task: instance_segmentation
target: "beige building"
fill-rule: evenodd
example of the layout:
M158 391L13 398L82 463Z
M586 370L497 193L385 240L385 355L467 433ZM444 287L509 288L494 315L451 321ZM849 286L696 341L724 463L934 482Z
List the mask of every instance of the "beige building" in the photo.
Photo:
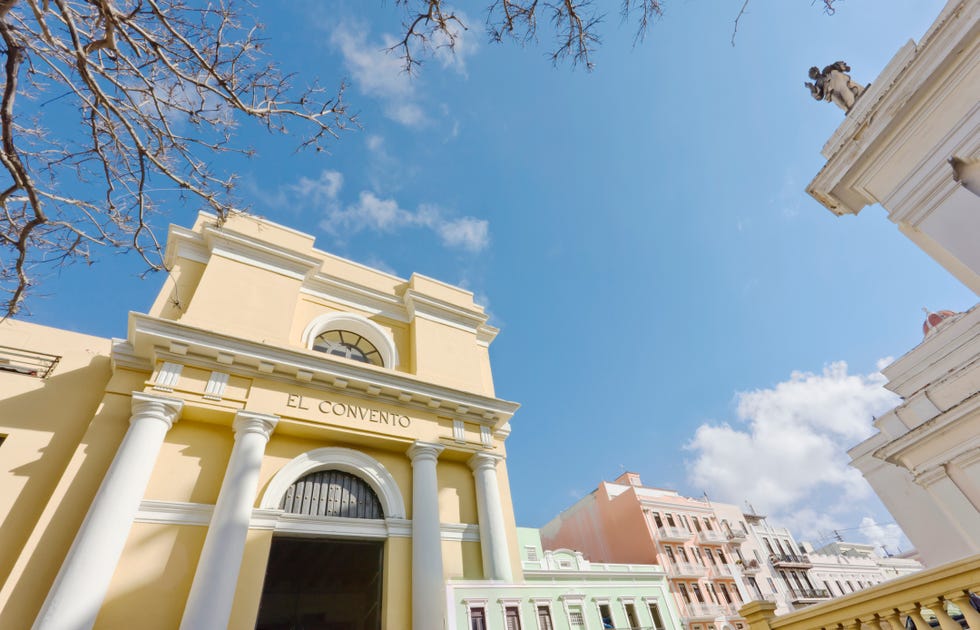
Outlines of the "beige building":
M10 320L0 323L0 515L0 627L61 630L93 628L319 628L444 630L447 610L447 581L522 583L522 569L507 474L504 443L517 405L495 395L487 348L497 333L469 292L416 274L404 280L316 250L311 236L247 216L232 216L223 225L203 213L191 230L171 226L165 261L172 271L148 314L131 313L125 339L103 339Z

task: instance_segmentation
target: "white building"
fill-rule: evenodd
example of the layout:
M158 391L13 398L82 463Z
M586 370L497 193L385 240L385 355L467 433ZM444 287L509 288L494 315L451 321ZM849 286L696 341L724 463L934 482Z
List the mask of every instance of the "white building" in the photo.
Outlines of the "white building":
M950 0L920 42L906 43L858 101L822 150L828 161L808 187L808 192L837 215L857 214L867 205L879 204L903 233L973 291L980 292L980 23L980 0ZM853 465L862 472L929 566L980 553L980 309L974 307L966 313L934 320L923 342L883 370L888 388L902 397L903 403L874 422L879 432L849 451Z
M885 581L913 573L922 569L922 565L914 559L895 557L884 557L878 554L872 545L846 542L835 542L815 550L804 544L808 549L807 556L811 564L809 578L813 584L833 597L840 597L878 584Z

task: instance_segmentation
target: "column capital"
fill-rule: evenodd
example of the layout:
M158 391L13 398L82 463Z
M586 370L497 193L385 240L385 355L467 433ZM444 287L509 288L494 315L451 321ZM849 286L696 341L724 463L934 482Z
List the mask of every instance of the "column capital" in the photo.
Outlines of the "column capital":
M419 461L425 461L430 460L435 462L439 455L444 449L443 445L421 441L415 441L406 453L414 464Z
M502 456L484 452L479 452L470 457L467 461L468 466L475 472L486 468L495 469L498 462L503 460Z
M233 425L236 438L247 433L255 433L261 435L267 440L269 439L280 418L275 415L258 413L244 410L241 410L236 413Z
M169 397L147 392L133 391L131 395L131 414L130 423L143 418L159 420L167 424L168 431L178 419L184 403L181 399Z

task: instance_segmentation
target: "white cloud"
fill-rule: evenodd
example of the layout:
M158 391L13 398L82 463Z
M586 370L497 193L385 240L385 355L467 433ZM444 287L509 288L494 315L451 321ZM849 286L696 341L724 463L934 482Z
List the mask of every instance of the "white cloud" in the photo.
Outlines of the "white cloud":
M341 53L345 65L358 89L365 94L380 99L385 115L394 120L408 126L417 126L427 121L424 112L417 102L416 83L412 76L405 72L402 60L394 53L388 50L398 42L391 36L385 34L380 41L369 40L366 28L361 25L342 23L331 30L330 44Z
M329 43L341 54L345 66L357 88L366 95L379 99L386 116L406 126L417 127L430 122L418 91L420 80L415 72L411 75L405 71L405 64L398 50L398 39L391 34L382 34L379 39L370 38L365 25L346 22L333 27L330 32ZM470 31L453 22L450 26L453 38L439 32L433 34L428 54L445 69L449 69L466 76L466 61L478 48L477 37ZM424 61L425 50L416 50L417 58ZM463 22L469 24L468 19L457 11Z
M489 228L488 221L471 217L462 217L464 218L437 221L435 228L446 245L454 247L458 247L477 252L485 249L489 242Z
M303 176L288 188L297 195L314 203L320 205L336 200L343 183L343 176L340 172L329 170L323 170L317 179L313 179Z
M344 208L332 207L320 224L321 228L334 235L348 234L368 230L390 233L402 228L411 227L426 228L434 232L446 247L466 250L474 253L482 251L489 245L489 226L488 221L467 216L459 218L446 217L443 211L433 205L423 204L415 212L401 208L396 200L389 198L382 198L370 191L361 191L357 202Z
M771 388L737 393L736 398L736 425L703 423L687 446L696 456L688 465L689 478L694 487L707 489L713 498L739 504L747 499L757 508L800 532L808 521L806 536L815 536L819 530L832 529L856 522L862 515L853 514L871 494L870 488L857 470L848 466L846 450L872 433L872 417L897 405L899 398L883 388L885 378L878 372L865 375L848 374L846 362L836 362L825 367L821 373L793 372L789 379Z
M904 541L903 533L898 525L891 523L880 526L872 517L864 517L861 522L860 532L868 542L878 548L884 547L887 552L892 553L896 553L902 545Z

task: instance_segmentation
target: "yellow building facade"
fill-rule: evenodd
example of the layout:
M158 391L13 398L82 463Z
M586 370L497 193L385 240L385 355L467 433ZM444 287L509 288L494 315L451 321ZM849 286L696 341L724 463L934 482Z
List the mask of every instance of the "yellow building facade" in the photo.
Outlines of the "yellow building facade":
M488 348L497 333L469 292L420 275L405 280L317 250L312 237L254 217L235 215L222 223L203 213L191 229L170 227L166 259L171 272L149 314L130 313L126 338L109 340L9 320L0 324L0 579L0 628L79 629L88 628L322 628L438 630L445 625L447 583L457 580L523 581L503 445L517 404L495 397Z

